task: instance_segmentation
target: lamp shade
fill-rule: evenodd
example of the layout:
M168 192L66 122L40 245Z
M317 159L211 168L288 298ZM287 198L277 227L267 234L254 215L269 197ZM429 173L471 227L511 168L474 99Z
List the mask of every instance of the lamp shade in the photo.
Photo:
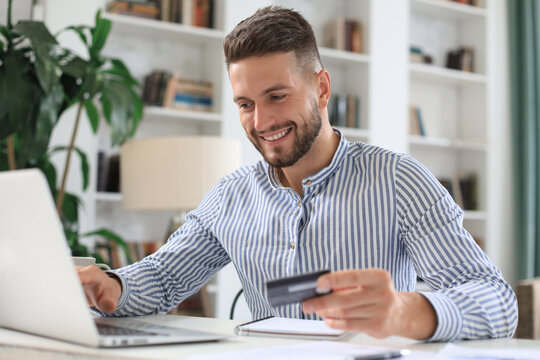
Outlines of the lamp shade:
M179 210L196 208L204 196L220 178L238 168L240 164L240 146L239 141L216 137L163 137L128 141L121 147L121 189L123 196L123 208L130 210Z

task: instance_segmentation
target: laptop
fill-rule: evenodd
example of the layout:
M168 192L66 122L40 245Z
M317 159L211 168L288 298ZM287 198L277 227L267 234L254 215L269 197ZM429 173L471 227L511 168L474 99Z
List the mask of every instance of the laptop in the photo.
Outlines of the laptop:
M224 335L160 325L156 319L153 324L150 317L109 318L92 316L78 278L56 209L47 182L41 171L34 169L0 172L0 327L16 330L94 347L121 347L139 345L175 343L188 343L220 340L229 337Z

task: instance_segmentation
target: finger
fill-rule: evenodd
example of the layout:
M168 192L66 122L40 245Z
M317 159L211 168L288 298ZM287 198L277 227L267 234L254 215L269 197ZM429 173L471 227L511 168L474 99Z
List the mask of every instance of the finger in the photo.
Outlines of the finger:
M114 296L112 293L112 289L110 288L104 288L100 293L97 299L97 306L102 312L109 313L114 311L116 307L116 299L115 301Z
M333 293L327 295L305 300L303 306L304 312L309 313L316 312L319 316L326 311L333 309L344 309L375 304L385 304L390 301L391 293L387 287L366 288L360 287L350 289L334 291Z
M374 303L376 304L372 304L348 308L336 308L323 311L317 313L317 315L323 318L328 319L360 319L381 318L385 318L388 314L388 306L378 303Z
M324 290L331 289L336 290L362 286L367 287L372 286L385 285L392 282L390 274L382 269L369 268L371 269L353 270L346 270L325 274L319 277L317 283L317 287Z

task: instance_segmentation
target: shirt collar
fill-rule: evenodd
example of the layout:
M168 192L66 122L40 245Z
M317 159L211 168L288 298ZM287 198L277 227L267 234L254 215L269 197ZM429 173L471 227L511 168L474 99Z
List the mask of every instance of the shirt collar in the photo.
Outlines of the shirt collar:
M348 151L349 143L343 134L338 129L333 129L336 134L340 136L340 142L330 164L316 173L302 180L304 185L315 185L323 182L333 175L340 166ZM277 169L265 162L268 173L268 178L272 186L276 188L284 188L280 181Z

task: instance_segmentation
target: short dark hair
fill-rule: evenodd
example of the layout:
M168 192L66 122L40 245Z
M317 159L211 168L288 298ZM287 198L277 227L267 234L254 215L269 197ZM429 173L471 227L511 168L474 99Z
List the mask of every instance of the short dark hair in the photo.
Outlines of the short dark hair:
M252 56L262 56L267 54L293 51L300 71L312 70L318 72L322 66L316 40L311 26L298 12L278 6L270 6L260 9L253 15L240 22L226 37L224 43L224 50L227 67L231 64Z

